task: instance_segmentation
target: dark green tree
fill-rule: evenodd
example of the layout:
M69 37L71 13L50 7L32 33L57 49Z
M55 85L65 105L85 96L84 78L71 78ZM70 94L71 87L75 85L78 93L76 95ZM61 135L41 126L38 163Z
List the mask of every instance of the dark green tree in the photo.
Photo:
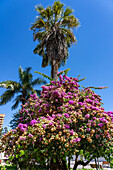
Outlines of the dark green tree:
M4 105L5 104L11 100L15 97L14 102L13 100L14 104L12 107L12 109L16 109L18 107L19 103L25 104L26 100L29 98L31 93L37 93L38 95L40 94L40 90L34 90L33 86L34 87L36 85L44 84L47 82L44 79L38 78L34 80L33 79L33 75L30 73L31 67L26 68L24 72L22 68L21 69L21 65L18 70L19 76L19 82L14 81L10 80L5 81L1 82L0 83L0 87L5 88L6 90L0 97L0 105Z
M17 112L13 114L12 119L10 122L10 126L12 129L16 129L16 128L20 122L20 118L19 120L20 116L19 112Z
M79 25L78 19L72 14L73 12L73 10L72 9L68 7L64 10L64 4L63 4L59 1L55 1L52 7L50 6L49 6L46 8L45 9L42 5L38 5L36 8L37 13L38 11L38 15L35 21L32 25L31 30L33 30L34 34L33 32L34 41L37 40L39 42L34 51L35 54L38 54L43 57L42 63L42 67L46 67L48 64L48 62L51 66L51 77L56 80L57 80L57 76L58 68L66 63L66 60L68 56L68 49L71 45L77 41L73 33L73 29L78 27Z

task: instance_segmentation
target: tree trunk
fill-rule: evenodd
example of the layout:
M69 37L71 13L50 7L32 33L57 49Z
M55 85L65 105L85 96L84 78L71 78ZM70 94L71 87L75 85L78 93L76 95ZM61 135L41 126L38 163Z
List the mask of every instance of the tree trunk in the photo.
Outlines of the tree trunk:
M50 166L50 170L67 170L66 161L65 161L61 159L60 160L56 158L56 162L54 163L52 158L51 157Z
M22 104L23 106L26 102L27 91L26 93L25 89L23 92L22 90L22 99L21 97Z
M68 159L68 169L70 170L70 161L71 161L69 156Z
M57 75L58 71L58 62L54 59L52 59L52 63L51 72L51 78L55 80L56 82L58 79Z

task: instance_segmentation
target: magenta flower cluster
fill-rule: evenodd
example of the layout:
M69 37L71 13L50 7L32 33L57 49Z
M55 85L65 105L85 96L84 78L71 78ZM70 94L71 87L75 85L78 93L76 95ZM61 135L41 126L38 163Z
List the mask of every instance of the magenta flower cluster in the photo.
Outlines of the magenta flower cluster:
M56 154L58 158L69 156L80 154L82 150L87 155L93 155L97 154L102 157L104 154L108 154L108 150L113 146L113 112L106 112L102 106L101 99L97 94L89 88L85 88L81 89L78 83L78 80L79 79L60 75L58 82L53 81L48 85L42 86L41 96L37 98L36 94L30 96L27 103L22 106L20 113L21 116L20 121L21 122L18 126L16 130L5 136L2 140L4 145L6 145L5 151L6 149L9 155L10 154L14 155L12 162L18 152L15 148L15 155L10 149L9 151L8 143L5 142L7 137L7 141L10 140L10 137L13 136L12 147L16 147L19 143L21 145L20 149L24 150L26 153L28 148L33 148L33 154L39 155L41 159L46 159L47 157L51 157L56 158ZM103 153L105 149L107 152Z

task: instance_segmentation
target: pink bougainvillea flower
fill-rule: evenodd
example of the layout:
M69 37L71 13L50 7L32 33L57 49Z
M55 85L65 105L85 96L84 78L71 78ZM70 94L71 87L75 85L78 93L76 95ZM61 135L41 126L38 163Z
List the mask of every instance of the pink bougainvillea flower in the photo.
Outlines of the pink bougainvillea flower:
M64 115L67 119L68 118L70 117L68 113L64 113Z
M45 130L46 126L44 123L42 126Z
M49 124L50 126L54 124L52 123L51 121Z
M101 136L97 134L96 137L97 138L99 138Z
M20 137L20 140L24 140L24 142L26 138L24 137Z
M90 114L86 114L85 117L88 119L90 116Z
M68 129L71 127L67 124L65 124L65 128Z
M33 137L33 135L31 134L27 135L30 137Z
M30 122L31 125L35 125L37 122L35 119Z
M62 117L62 114L57 114L57 117Z
M48 91L49 87L47 86L41 86L41 87L44 91Z
M74 141L79 142L81 141L81 138L75 138L77 139Z
M72 105L73 105L74 101L73 100L69 100L69 104Z
M90 128L87 128L87 131L90 131Z
M101 123L99 124L97 125L101 127L103 126L103 123Z
M74 132L75 131L71 130L69 131L72 136L74 133Z

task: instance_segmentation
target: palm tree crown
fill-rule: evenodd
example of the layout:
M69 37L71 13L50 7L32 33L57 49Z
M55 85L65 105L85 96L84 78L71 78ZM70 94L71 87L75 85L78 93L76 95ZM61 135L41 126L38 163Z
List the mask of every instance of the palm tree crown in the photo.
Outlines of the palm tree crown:
M72 14L73 10L72 9L68 7L64 10L64 4L63 4L59 1L55 1L52 7L50 6L44 9L45 8L41 5L38 5L36 8L37 13L38 11L38 15L35 22L33 23L31 28L29 28L35 32L33 33L34 41L37 40L39 42L34 51L35 54L38 54L43 57L42 63L42 67L46 67L48 64L49 62L52 67L51 74L52 78L56 79L55 73L56 75L59 67L65 63L68 56L68 47L69 47L74 43L77 41L73 33L72 34L73 29L78 27L79 25L78 19L73 15Z
M5 88L6 90L0 97L0 105L6 104L9 101L13 98L14 98L15 93L16 94L18 94L15 99L14 102L14 106L13 104L12 109L16 109L17 108L19 103L25 104L25 101L30 97L30 93L35 93L39 94L40 92L40 90L34 90L33 87L38 84L38 85L43 84L44 84L47 82L42 79L38 78L34 80L33 79L33 75L30 73L31 67L26 68L24 72L22 68L21 67L20 65L18 72L19 74L19 82L14 81L10 80L4 81L5 82L0 82L0 87Z

